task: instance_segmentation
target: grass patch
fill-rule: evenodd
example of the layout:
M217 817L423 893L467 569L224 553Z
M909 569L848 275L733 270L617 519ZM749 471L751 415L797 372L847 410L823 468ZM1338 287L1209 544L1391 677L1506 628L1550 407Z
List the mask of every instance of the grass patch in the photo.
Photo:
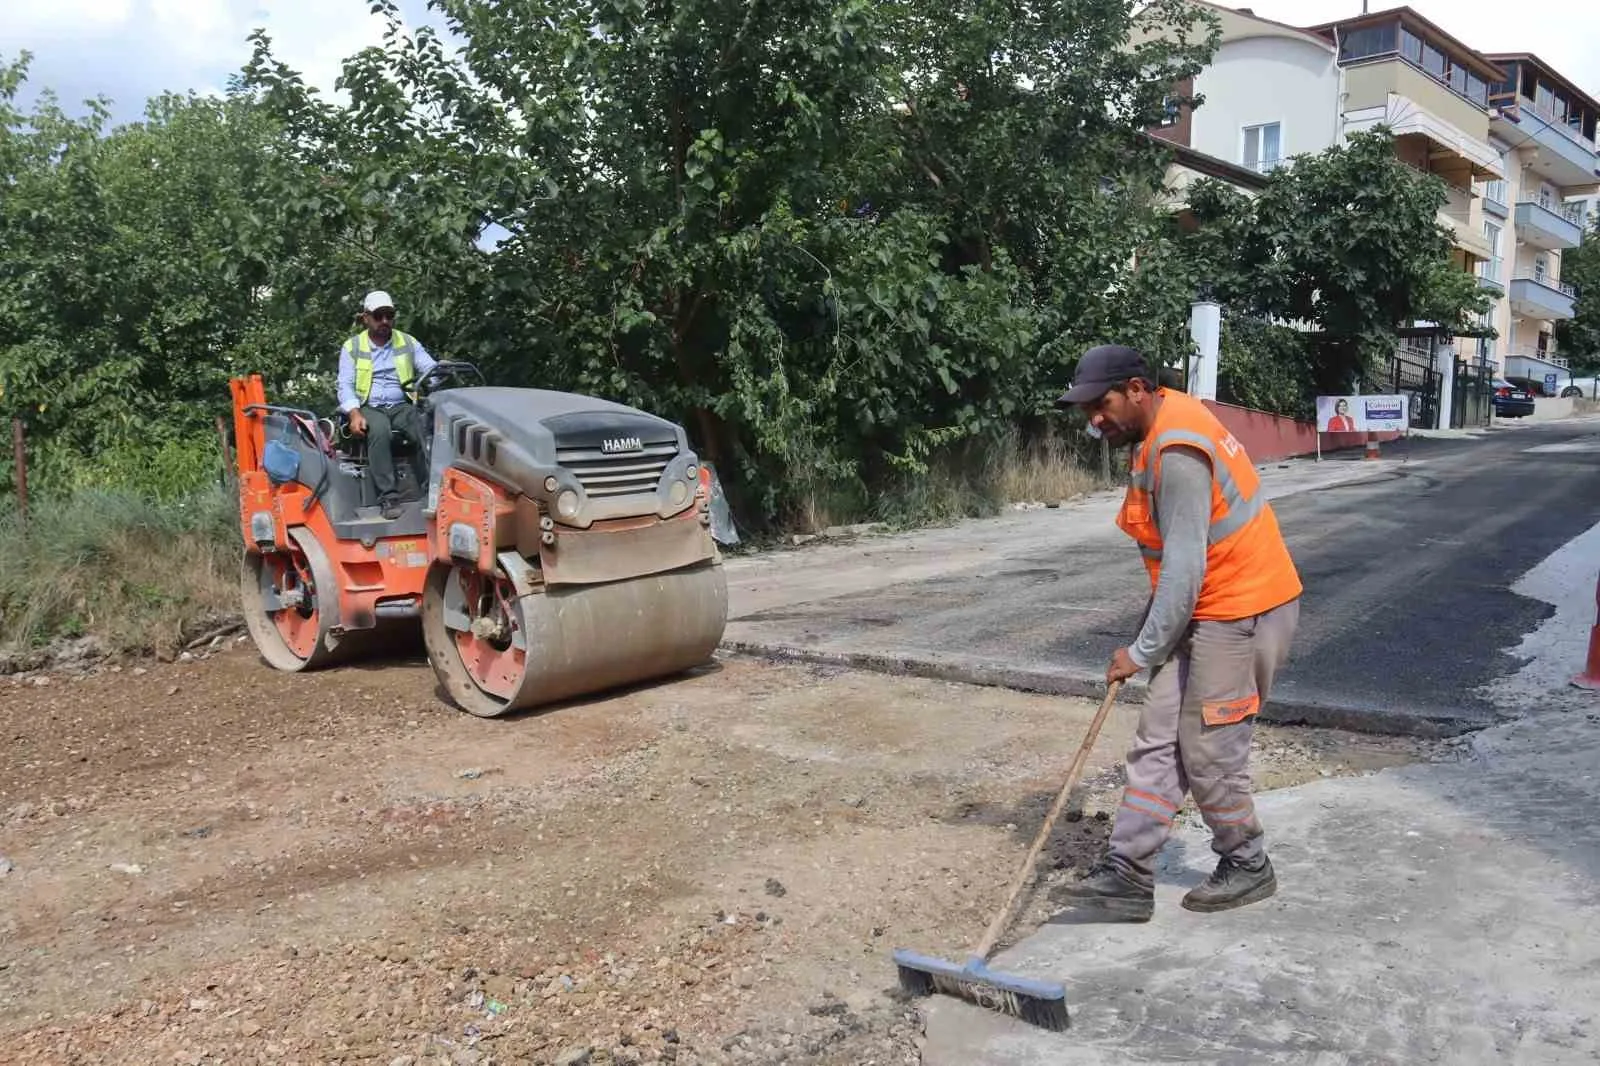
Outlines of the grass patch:
M1015 432L996 439L969 442L931 458L924 473L897 477L868 500L822 489L806 494L796 510L792 532L817 533L828 527L867 521L881 522L897 529L946 524L968 518L990 517L1013 503L1056 503L1109 486L1118 474L1126 471L1125 459L1111 455L1108 478L1102 464L1099 444L1085 437L1080 441L1053 434L1027 440Z
M196 629L237 612L238 521L235 501L217 489L166 503L120 491L83 491L65 498L36 500L25 527L12 507L0 520L0 647L33 648L60 637L94 636L113 652L171 651Z

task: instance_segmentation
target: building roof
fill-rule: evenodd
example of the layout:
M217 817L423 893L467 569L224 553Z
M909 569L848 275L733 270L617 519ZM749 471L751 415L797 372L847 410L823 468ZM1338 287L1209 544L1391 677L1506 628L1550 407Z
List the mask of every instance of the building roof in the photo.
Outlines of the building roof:
M1194 6L1211 9L1224 15L1224 39L1239 39L1229 37L1226 26L1227 16L1250 20L1274 31L1274 35L1299 38L1324 48L1328 47L1328 41L1321 36L1307 29L1257 15L1249 6L1234 7L1208 0L1189 0Z
M1333 40L1334 30L1345 30L1386 23L1398 17L1404 21L1416 24L1427 33L1460 54L1479 75L1490 81L1497 82L1506 80L1506 72L1485 55L1467 45L1435 23L1408 6L1401 6L1305 28L1309 31Z
M1513 53L1486 53L1486 58L1498 64L1510 62L1527 63L1532 65L1567 92L1600 113L1600 103L1575 85L1552 66L1530 52L1515 52Z
M1268 176L1247 167L1241 166L1181 144L1151 137L1163 146L1172 150L1175 156L1174 161L1200 173L1239 185L1263 190L1269 183Z

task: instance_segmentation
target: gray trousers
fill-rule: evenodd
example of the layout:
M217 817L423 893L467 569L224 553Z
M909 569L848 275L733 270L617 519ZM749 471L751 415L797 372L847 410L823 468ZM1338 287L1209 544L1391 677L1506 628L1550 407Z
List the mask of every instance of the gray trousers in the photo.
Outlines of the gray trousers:
M393 452L393 435L396 430L404 431L414 443L420 443L423 429L420 413L413 404L405 403L387 407L363 406L359 409L367 422L367 440L368 472L380 500L397 492L397 484Z
M1189 792L1212 834L1213 851L1249 865L1264 855L1263 832L1252 801L1247 765L1257 709L1267 700L1275 675L1286 660L1299 621L1299 599L1260 615L1235 621L1194 621L1168 661L1154 668L1133 745L1127 757L1127 782L1110 839L1110 859L1141 883L1153 883L1153 860L1167 840L1175 816Z

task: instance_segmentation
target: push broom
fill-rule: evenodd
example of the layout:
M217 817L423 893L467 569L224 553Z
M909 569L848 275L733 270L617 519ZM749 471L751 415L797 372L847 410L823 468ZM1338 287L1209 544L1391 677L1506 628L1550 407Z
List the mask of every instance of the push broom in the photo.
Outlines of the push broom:
M893 951L901 988L914 997L940 992L1007 1014L1054 1032L1067 1029L1069 1022L1064 985L1021 977L988 969L987 960L1010 919L1012 911L1067 798L1080 779L1088 755L1123 682L1112 682L1073 760L1065 782L1011 884L1008 897L964 965L901 949Z

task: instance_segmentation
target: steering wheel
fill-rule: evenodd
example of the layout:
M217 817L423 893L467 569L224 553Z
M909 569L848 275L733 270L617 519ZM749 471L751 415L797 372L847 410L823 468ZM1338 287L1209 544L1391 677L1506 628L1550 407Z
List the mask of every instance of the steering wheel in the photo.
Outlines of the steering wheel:
M466 384L471 384L473 378L479 386L486 383L485 377L474 364L462 361L439 361L418 379L416 387L419 398L436 390L439 381L449 379Z

